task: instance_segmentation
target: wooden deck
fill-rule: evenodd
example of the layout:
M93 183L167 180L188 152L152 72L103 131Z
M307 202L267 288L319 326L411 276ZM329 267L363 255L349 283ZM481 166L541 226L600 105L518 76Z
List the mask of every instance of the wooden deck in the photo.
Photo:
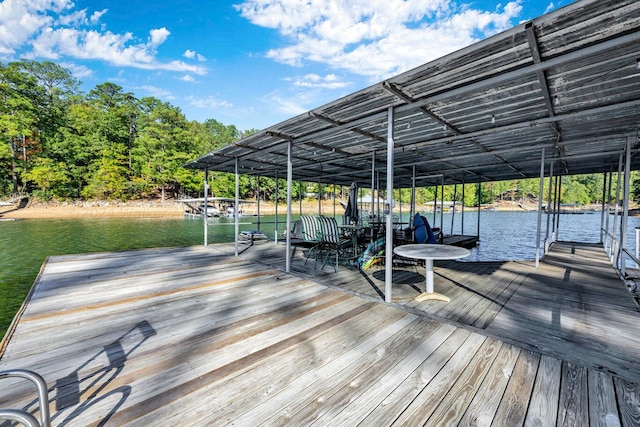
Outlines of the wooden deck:
M640 426L640 317L634 303L597 246L558 243L537 270L529 263L436 263L436 290L451 297L451 303L413 301L424 285L422 268L408 267L394 270L394 303L383 303L384 271L314 270L295 250L291 274L283 274L284 246L271 243L244 248L240 258L233 257L231 245L222 245L52 257L46 262L0 360L0 369L23 368L39 372L48 383L53 425L332 425L482 425ZM4 379L0 393L0 406L35 410L33 394L23 382Z

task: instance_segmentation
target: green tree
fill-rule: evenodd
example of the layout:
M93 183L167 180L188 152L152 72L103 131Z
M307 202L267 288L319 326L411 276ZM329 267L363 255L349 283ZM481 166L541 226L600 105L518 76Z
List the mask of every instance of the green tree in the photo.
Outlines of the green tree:
M183 170L182 166L193 158L193 154L196 149L191 138L193 127L189 125L179 108L173 106L168 103L164 103L154 98L144 98L141 103L144 115L140 118L139 137L135 152L135 157L140 176L152 186L159 190L162 200L166 198L165 190L170 190L174 197L183 192L185 187L194 187L194 175Z
M38 187L42 198L48 199L52 197L67 197L66 186L70 181L67 171L67 166L63 163L57 163L48 158L41 158L36 161L34 166L29 172L24 173L24 178L35 183Z
M227 126L214 119L208 119L202 124L208 133L209 137L200 148L199 146L201 156L213 150L221 148L230 144L241 138L244 135L233 125Z
M37 118L37 110L30 95L37 84L34 78L22 72L14 62L5 66L0 63L0 143L4 146L0 150L2 154L0 168L0 180L6 184L10 182L11 192L17 193L21 184L21 175L27 166L28 155L27 142L33 137Z
M79 95L79 83L66 68L49 61L38 62L31 60L23 60L14 64L19 70L33 79L34 84L29 86L30 90L28 95L34 104L37 112L37 120L38 136L46 146L46 139L55 133L59 127L64 126L64 121L69 103Z
M98 160L92 163L90 168L91 174L87 186L82 189L82 196L86 198L113 200L125 200L129 198L128 190L127 167L127 157L122 145L118 144L105 147L102 157Z

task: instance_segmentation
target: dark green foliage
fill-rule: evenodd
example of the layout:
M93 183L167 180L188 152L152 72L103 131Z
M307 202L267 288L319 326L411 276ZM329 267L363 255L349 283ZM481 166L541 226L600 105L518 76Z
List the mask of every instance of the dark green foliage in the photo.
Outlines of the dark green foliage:
M109 82L100 84L86 94L80 93L79 84L65 68L48 61L40 62L25 60L0 65L0 196L26 191L45 199L110 199L125 200L156 197L203 196L203 173L181 167L187 162L256 132L255 128L243 132L232 125L225 125L214 119L209 119L202 123L187 120L178 107L151 97L139 99L116 84ZM536 200L540 191L538 178L482 184L481 204L498 200ZM563 177L561 203L588 203L602 201L603 175L586 175L574 177ZM259 196L261 200L286 201L286 180L282 177L276 186L276 179L261 177L258 188L258 177L242 176L239 185L241 199ZM463 200L462 184L457 189L453 186L417 188L416 203L421 204L435 200ZM222 173L209 173L211 195L221 197L235 197L235 176ZM294 183L292 198L297 200L300 192L321 194L325 198L332 198L333 186ZM465 184L464 201L467 206L477 205L477 185ZM399 201L410 203L410 190L393 195ZM640 199L640 184L633 183L634 200ZM543 200L547 199L549 180L544 180ZM344 199L343 189L336 188L337 199Z

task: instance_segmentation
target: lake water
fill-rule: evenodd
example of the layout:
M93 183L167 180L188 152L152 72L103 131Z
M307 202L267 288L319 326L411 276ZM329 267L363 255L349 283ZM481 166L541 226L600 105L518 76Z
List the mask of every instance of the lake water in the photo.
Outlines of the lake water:
M203 243L203 224L201 220L175 219L108 218L102 219L40 220L0 221L0 299L3 303L0 309L15 313L32 284L47 256L54 255L107 251L118 251L143 248L198 245ZM537 212L496 212L481 212L480 229L480 244L473 249L468 261L518 260L535 258ZM599 241L600 213L590 213L578 215L560 215L559 240L595 243ZM213 219L208 229L210 243L234 241L234 227L232 218ZM259 228L256 217L241 218L240 230L260 230L273 240L275 216L262 216ZM445 234L452 233L461 234L462 218L460 213L455 214L445 213L441 220ZM477 227L477 211L466 211L464 218L464 234L475 235ZM634 228L640 225L640 217L629 217L629 248L633 250L635 242ZM427 218L434 227L440 226L440 215L434 219L433 214L425 214ZM8 325L5 312L4 320L0 313L0 332ZM15 294L15 286L25 291L12 301L10 296ZM285 215L280 215L278 229L283 230ZM546 226L546 216L543 215L543 231ZM613 217L609 216L611 229Z

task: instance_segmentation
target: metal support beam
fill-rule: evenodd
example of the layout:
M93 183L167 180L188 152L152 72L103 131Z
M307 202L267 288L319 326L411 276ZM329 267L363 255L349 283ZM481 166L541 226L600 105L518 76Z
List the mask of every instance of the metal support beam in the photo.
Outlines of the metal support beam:
M606 201L607 199L607 193L606 193L608 181L607 173L605 172L603 175L603 185L601 207L601 216L600 233L600 238L599 243L604 245L606 237L604 234L605 216L608 217L608 206Z
M386 247L385 252L386 256L385 263L385 301L389 304L392 300L393 248L393 222L392 218L394 178L393 173L394 168L393 164L394 160L394 112L393 107L389 107L388 111L387 164L387 200L386 202L389 210L386 216Z
M204 172L204 205L203 218L204 240L204 247L208 246L208 168L206 168Z
M286 223L287 230L286 241L286 254L285 271L289 274L291 265L291 239L292 199L293 172L292 165L292 141L289 139L287 146L287 200Z
M624 251L627 245L627 234L628 222L629 204L630 182L631 156L631 148L634 137L633 135L628 135L627 140L625 154L625 159L623 199L623 210L621 222L621 239L620 262L620 268L623 279L626 273L625 270L625 262Z
M549 239L550 228L551 212L552 212L551 205L552 188L553 176L553 168L554 164L551 160L549 167L550 167L549 174L549 179L547 201L546 224L546 230L544 244L544 254L548 253L549 248L550 244ZM539 197L542 198L542 192Z
M613 246L611 255L612 259L611 260L614 265L618 267L619 240L616 238L618 226L618 216L620 204L620 197L621 181L623 169L623 154L620 154L619 159L617 180L616 189L615 203L614 218L612 229L612 234Z
M239 209L239 159L237 156L235 159L235 195L234 218L234 227L235 233L234 237L235 257L239 256L239 242L238 238L239 232L239 217L238 213Z
M607 252L610 258L612 254L612 240L609 234L609 220L610 216L609 214L611 206L611 195L613 175L613 172L610 168L607 190L607 209L605 221L605 226L606 234L605 238L609 240L608 248Z
M535 267L538 268L539 266L540 254L541 232L542 210L542 200L544 177L545 150L543 146L542 150L540 171L539 186L538 211L537 220L536 243L536 248Z
M278 243L278 213L279 195L279 178L278 173L276 170L275 181L275 228L274 239L275 243Z
M375 220L375 205L374 201L375 187L375 171L376 157L376 153L374 150L372 153L372 158L371 163L372 161L371 178L371 217L372 215L371 221ZM371 231L371 239L373 242L374 236L374 230L372 226Z
M385 143L387 142L385 139L374 134L360 129L355 127L347 127L348 130L362 136L375 140L379 142ZM309 115L310 116L331 124L337 127L343 126L347 123L340 122L323 115L314 112L310 112Z

